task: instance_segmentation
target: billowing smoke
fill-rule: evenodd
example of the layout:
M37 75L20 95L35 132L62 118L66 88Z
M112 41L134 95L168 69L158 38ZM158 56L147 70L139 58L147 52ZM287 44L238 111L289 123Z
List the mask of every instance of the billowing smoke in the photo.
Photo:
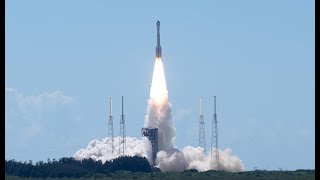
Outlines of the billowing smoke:
M162 60L157 58L155 62L151 88L150 93L150 98L148 101L147 115L145 117L144 126L148 128L158 128L158 147L159 151L164 150L168 151L174 147L175 141L176 130L172 122L171 117L171 105L168 100L168 94L164 72Z
M87 159L91 158L92 159L97 161L101 160L103 163L112 159L119 157L121 154L119 150L120 148L120 137L114 137L114 148L112 152L112 143L111 138L107 137L101 141L95 139L89 142L88 146L84 149L80 149L74 154L74 158L78 160ZM152 162L151 151L151 145L150 141L146 138L142 136L142 140L134 137L127 137L126 140L126 154L129 156L135 156L146 157L150 163Z
M180 150L175 148L165 151L163 150L158 152L156 161L156 165L164 172L179 172L183 171L187 169L196 169L199 171L205 171L210 170L210 160L211 162L210 154L205 156L203 148L199 147L197 148L188 146ZM88 146L84 149L80 149L75 153L74 158L78 160L87 159L91 158L93 160L105 162L118 157L122 155L119 152L119 137L114 137L114 150L112 154L111 138L106 138L101 141L95 139L89 142ZM133 137L126 137L126 144L127 145L126 154L129 156L134 156L134 155L147 158L150 164L152 164L151 145L149 141L146 137L142 137L142 139L138 139ZM219 150L220 157L219 160L219 169L228 171L232 172L236 172L243 171L244 167L241 160L237 157L233 155L230 148L226 148L225 150Z
M187 146L181 150L175 149L170 150L172 151L162 151L158 152L156 162L157 166L164 172L179 172L183 171L187 169L196 169L199 171L205 171L210 170L210 166L211 158L210 154L206 155L203 148L199 147L198 148ZM232 154L232 151L229 147L224 150L219 150L219 164L218 169L227 171L234 172L244 171L244 166L241 160L236 156ZM216 167L212 169L217 169Z
M175 147L176 130L171 118L171 105L168 99L168 94L162 60L157 57L155 63L150 94L150 98L148 101L147 113L144 120L144 127L149 128L158 128L158 149L159 151L156 156L155 165L164 172L180 172L189 169L196 169L199 171L205 171L210 170L210 166L211 158L210 153L206 155L203 148L199 147L197 148L188 146L180 150ZM119 138L115 138L115 151L112 155L110 151L111 143L111 139L105 138L102 142L95 140L91 141L86 149L81 149L73 156L79 160L86 158L91 158L95 160L100 160L104 162L117 157L120 155L119 150ZM140 140L136 138L127 137L126 143L127 147L127 155L133 156L134 155L146 157L151 165L152 163L152 149L151 144L148 139L144 137ZM232 154L232 151L229 147L224 150L219 150L219 166L213 168L215 169L224 170L232 172L244 171L244 166L241 160L236 156Z

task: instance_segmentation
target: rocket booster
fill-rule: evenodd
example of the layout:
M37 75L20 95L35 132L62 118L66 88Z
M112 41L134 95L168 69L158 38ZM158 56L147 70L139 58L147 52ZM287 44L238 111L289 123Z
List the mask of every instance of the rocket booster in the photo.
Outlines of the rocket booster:
M157 26L157 39L156 54L156 58L161 58L161 53L160 38L160 23L158 20L156 24Z

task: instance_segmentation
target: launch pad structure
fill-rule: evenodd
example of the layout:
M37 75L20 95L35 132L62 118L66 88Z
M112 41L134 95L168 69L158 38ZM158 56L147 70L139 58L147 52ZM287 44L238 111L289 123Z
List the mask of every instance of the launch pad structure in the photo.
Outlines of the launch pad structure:
M158 128L142 128L141 131L141 135L148 138L148 139L151 143L152 148L152 152L153 166L155 163L155 161L158 150Z

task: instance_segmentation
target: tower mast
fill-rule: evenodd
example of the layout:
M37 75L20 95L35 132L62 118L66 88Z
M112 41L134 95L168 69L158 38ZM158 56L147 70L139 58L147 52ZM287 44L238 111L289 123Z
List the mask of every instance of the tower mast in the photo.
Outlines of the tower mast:
M220 170L219 169L219 156L218 139L218 124L216 110L216 96L214 96L214 113L212 121L212 128L211 145L211 154L210 169Z
M204 121L204 117L202 111L202 97L200 97L200 114L199 129L199 146L203 148L204 149L204 153L206 153L206 148L205 133Z
M123 156L127 155L126 154L126 138L125 123L124 108L123 99L123 95L122 97L122 113L120 117L120 135L119 139L120 137L119 146L119 154Z
M114 152L114 140L113 127L113 123L112 108L112 99L110 96L110 110L109 114L108 129L108 136L110 140L111 138L111 151L113 155ZM108 151L110 151L109 148Z

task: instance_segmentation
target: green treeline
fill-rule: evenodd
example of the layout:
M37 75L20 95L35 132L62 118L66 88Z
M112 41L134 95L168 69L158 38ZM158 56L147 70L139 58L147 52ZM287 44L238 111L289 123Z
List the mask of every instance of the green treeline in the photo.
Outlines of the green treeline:
M135 156L131 157L125 156L127 157L120 157L104 163L90 159L79 161L71 157L65 157L58 160L53 159L51 162L49 158L47 162L40 161L33 164L32 161L26 162L20 162L13 160L5 160L5 180L39 180L48 178L54 180L91 180L98 179L102 180L117 179L162 179L173 179L196 180L200 179L235 180L271 179L292 180L311 180L315 179L315 170L309 170L281 171L269 171L263 170L247 171L235 173L211 170L203 172L199 172L194 169L186 170L183 172L162 172L157 168L150 166L146 158Z
M68 177L58 178L47 178L49 180L99 180L128 179L147 180L151 179L156 180L182 180L213 180L256 180L254 179L263 180L315 180L315 170L307 170L285 171L250 171L235 173L228 172L222 171L212 171L198 172L195 170L187 170L183 172L139 172L121 171L117 171L112 173L106 174L97 173L90 177L87 175L83 177L77 178ZM7 175L5 177L6 180L41 180L45 178L31 178Z
M106 174L120 170L135 172L151 172L151 168L146 158L144 157L132 156L134 157L127 156L119 157L110 161L106 161L104 164L100 161L95 161L91 159L85 159L81 161L76 160L71 157L65 157L58 160L52 160L51 162L49 158L47 162L40 161L36 162L34 166L31 161L22 163L14 160L5 160L5 173L8 175L24 177L43 178L49 177L51 178L74 177L72 178L87 177L91 177L94 175L101 175Z

